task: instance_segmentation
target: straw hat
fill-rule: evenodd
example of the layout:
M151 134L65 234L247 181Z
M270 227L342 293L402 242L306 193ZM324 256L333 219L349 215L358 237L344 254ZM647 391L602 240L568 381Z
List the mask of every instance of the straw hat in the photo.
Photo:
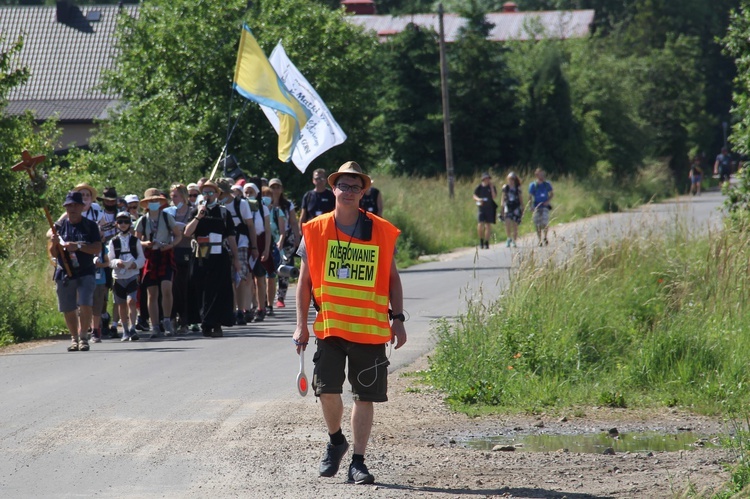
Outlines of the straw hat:
M90 191L92 200L97 198L98 193L97 190L88 184L84 182L77 185L71 190L78 192L79 192L84 189Z
M166 197L162 194L160 190L155 188L150 188L145 191L143 199L139 203L140 207L144 209L148 207L149 202L159 201L163 205L168 205L169 203Z
M363 190L365 191L370 187L372 182L370 177L362 172L362 168L355 161L348 161L341 166L338 171L329 175L328 182L331 187L335 187L338 178L342 175L351 175L361 177L363 184Z

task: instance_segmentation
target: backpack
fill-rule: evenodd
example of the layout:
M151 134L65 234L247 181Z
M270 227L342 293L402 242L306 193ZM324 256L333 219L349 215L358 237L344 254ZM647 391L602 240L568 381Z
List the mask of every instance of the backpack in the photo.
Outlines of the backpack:
M129 241L129 250L127 253L132 255L135 258L137 258L137 245L138 239L133 235L131 235ZM121 238L119 237L115 237L112 242L113 242L115 258L119 260L122 253Z
M150 220L148 223L144 223L143 230L143 234L148 237L148 241L153 241L154 234L152 233ZM161 214L164 220L167 225L168 231L171 232L174 227L174 224L170 225L169 219L171 218L167 212L162 210ZM143 215L143 218L146 218L146 215ZM172 218L172 219L174 223L174 219Z

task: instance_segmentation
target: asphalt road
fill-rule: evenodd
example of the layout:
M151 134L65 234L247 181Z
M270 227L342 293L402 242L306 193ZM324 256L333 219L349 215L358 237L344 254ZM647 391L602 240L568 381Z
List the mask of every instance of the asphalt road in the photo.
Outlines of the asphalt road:
M259 408L269 403L298 400L295 384L298 362L291 339L295 317L293 300L263 323L226 329L224 339L208 339L198 335L128 343L107 339L87 352L66 352L68 340L0 355L0 497L149 496L178 497L194 483L210 479L197 456L191 457L190 441L199 441L208 428L220 437L215 445L222 446L221 436L231 439L233 427L251 422ZM434 341L431 331L433 320L455 318L470 300L490 300L499 296L517 259L533 254L544 258L562 256L583 239L589 243L648 230L673 223L687 223L702 230L720 222L722 196L716 191L694 198L686 197L629 212L595 217L578 223L554 226L549 248L536 248L534 238L525 238L514 251L499 243L488 250L467 249L402 271L409 338L405 347L391 352L391 370L401 368L432 349ZM308 350L306 366L310 377L312 353Z

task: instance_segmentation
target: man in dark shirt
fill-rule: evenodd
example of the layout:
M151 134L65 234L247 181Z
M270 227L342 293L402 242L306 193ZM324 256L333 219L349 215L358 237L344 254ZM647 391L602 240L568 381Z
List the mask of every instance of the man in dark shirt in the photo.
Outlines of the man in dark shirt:
M95 268L94 257L100 254L102 249L101 239L98 224L82 216L84 202L80 192L72 191L67 194L64 204L67 216L60 219L55 225L57 233L55 235L50 228L47 234L51 241L53 257L58 259L54 277L58 299L58 310L64 314L66 325L71 335L72 342L67 351L89 351L88 329L91 325L96 266ZM68 277L60 259L66 259L72 275Z
M300 216L300 224L305 223L320 215L333 211L335 207L335 197L332 191L326 187L327 178L325 170L321 169L316 169L313 173L313 182L315 188L305 193L302 200Z

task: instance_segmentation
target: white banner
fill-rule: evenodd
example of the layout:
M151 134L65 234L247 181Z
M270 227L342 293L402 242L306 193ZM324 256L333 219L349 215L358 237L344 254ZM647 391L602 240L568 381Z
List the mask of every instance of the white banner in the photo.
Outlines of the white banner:
M327 150L345 141L347 137L334 119L326 105L315 90L289 59L280 41L269 57L270 63L291 94L298 99L300 103L310 111L311 115L305 126L301 131L299 139L292 153L292 160L296 167L303 173L313 160ZM271 124L278 133L280 124L279 119L274 110L265 106L260 106Z

